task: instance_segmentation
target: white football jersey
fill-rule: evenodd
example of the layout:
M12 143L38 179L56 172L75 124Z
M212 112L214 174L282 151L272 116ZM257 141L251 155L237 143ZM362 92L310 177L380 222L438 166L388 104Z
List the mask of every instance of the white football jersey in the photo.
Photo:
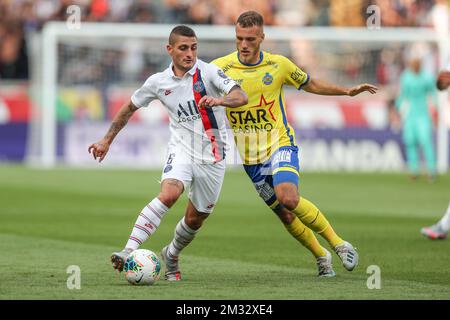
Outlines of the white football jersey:
M225 158L226 142L227 133L225 121L226 117L224 106L198 109L198 103L202 96L206 95L216 97L228 94L233 87L238 85L235 81L228 77L216 66L197 59L195 65L182 77L175 76L172 69L172 64L164 71L153 75L148 78L142 87L135 91L131 98L132 103L138 108L147 107L150 102L156 99L161 101L167 109L169 114L171 137L169 143L169 149L178 151L186 157L186 161L206 163L212 163L220 161Z

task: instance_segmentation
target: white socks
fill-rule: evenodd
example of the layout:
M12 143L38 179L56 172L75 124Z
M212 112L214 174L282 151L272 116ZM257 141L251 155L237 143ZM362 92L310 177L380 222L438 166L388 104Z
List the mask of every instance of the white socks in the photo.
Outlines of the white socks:
M161 220L165 214L169 210L158 198L154 198L142 211L139 215L137 219L131 234L125 248L129 248L135 250L147 240L149 236L153 234L156 230L160 224Z
M449 205L445 214L441 219L439 223L442 230L446 232L448 232L450 229L450 202Z
M185 222L183 217L176 226L173 239L169 245L168 250L169 254L173 257L177 257L180 253L194 238L198 230L194 230L189 227Z

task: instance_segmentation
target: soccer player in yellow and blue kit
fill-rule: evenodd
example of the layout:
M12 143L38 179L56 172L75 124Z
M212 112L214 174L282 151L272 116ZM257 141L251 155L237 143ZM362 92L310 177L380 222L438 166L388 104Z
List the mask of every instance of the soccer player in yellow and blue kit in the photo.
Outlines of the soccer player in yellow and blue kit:
M236 24L236 37L237 51L213 61L225 74L239 83L248 96L248 104L234 109L227 109L227 116L233 131L236 145L244 164L245 171L251 179L259 195L278 216L292 236L313 253L316 259L319 271L318 275L322 277L331 277L335 276L331 260L331 253L321 246L313 232L314 231L324 237L341 259L345 268L350 271L354 269L358 263L358 254L352 245L338 236L320 210L312 203L298 194L299 168L298 149L294 131L287 119L283 89L284 84L322 95L348 95L353 96L365 91L375 93L377 88L366 83L349 89L329 84L312 78L284 56L269 53L261 50L260 45L264 39L263 26L263 17L257 12L249 11L240 15Z

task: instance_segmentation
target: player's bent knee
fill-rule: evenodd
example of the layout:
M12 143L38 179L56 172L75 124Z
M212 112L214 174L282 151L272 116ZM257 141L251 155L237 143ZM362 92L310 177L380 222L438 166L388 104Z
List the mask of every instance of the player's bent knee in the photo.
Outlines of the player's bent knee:
M175 193L160 193L157 198L165 205L169 208L170 208L175 204L178 199L180 195L181 194Z
M293 210L294 209L298 206L299 200L300 200L298 195L296 194L277 194L277 199L281 205L289 210Z

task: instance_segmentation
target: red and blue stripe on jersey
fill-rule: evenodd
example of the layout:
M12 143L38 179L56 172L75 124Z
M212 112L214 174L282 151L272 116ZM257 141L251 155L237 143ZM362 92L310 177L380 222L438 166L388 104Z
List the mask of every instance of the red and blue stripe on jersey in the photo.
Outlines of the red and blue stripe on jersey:
M223 160L225 156L224 151L224 144L221 139L217 122L212 108L209 107L199 108L201 116L203 125L206 133L211 143L212 148L212 152L214 156L216 162ZM193 88L194 98L198 107L200 101L202 97L207 95L205 86L202 80L201 74L199 69L197 68L195 73L193 77Z

